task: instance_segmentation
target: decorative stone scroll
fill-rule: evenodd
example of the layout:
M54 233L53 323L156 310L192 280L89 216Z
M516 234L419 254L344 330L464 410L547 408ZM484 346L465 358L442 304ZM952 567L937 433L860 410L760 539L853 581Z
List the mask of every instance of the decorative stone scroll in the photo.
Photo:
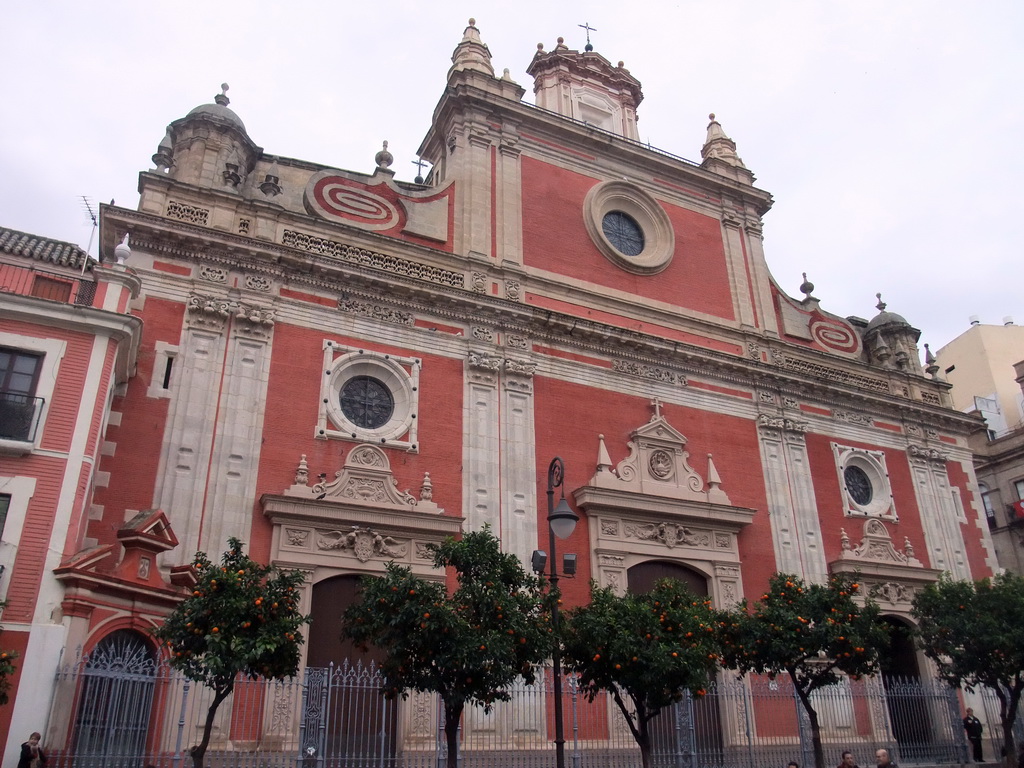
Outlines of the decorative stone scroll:
M349 533L334 531L317 534L317 547L321 550L350 550L360 562L367 562L374 557L383 557L391 559L404 558L408 550L408 544L403 544L392 537L383 535L369 528L354 525Z
M893 544L890 534L882 522L875 519L866 521L862 540L859 546L853 547L845 529L841 529L841 559L864 560L896 564L915 567L923 567L922 563L914 556L914 549L907 538L903 552L898 551Z
M949 456L939 450L911 444L908 448L908 453L912 459L916 459L922 461L933 462L939 464L944 464L949 461Z
M193 293L186 301L189 325L212 330L222 330L229 318L234 318L237 323L237 328L240 332L258 336L267 336L275 323L275 313L273 309L258 306L220 297L214 297Z
M685 375L671 370L630 360L613 359L613 370L634 376L680 386L686 386L688 382Z
M228 273L225 269L204 264L199 266L199 278L209 282L224 284L227 281Z
M427 472L421 485L420 496L418 500L408 492L399 491L386 453L373 445L361 445L351 450L343 467L335 473L335 480L326 482L326 475L321 475L318 483L308 486L308 468L304 454L299 464L294 484L283 493L287 496L294 496L324 501L353 502L371 504L377 508L407 509L414 508L418 511L442 515L443 511L432 500L432 484Z
M679 499L710 501L715 503L730 504L728 497L719 487L721 482L710 454L708 460L707 488L704 479L689 463L689 453L686 449L687 438L670 425L660 412L661 404L657 397L652 403L655 412L648 423L632 431L628 447L631 454L613 469L603 436L599 434L599 447L597 472L591 481L592 486Z
M787 432L804 433L809 429L809 423L782 417L774 417L767 414L758 414L758 426L762 429L782 430Z
M338 309L345 312L359 316L381 321L404 325L414 325L414 313L398 310L387 306L359 300L348 296L343 296L338 299Z
M640 525L627 522L624 528L625 538L634 538L647 541L658 541L664 544L667 548L671 549L677 546L700 547L709 547L711 539L710 535L705 531L697 533L686 527L674 523L664 522L657 524L644 524Z

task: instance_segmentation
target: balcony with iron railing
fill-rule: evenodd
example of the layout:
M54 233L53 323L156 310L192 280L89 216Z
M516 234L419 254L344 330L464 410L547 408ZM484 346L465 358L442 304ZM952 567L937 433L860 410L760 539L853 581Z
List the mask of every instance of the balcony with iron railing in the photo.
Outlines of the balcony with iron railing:
M41 397L34 397L18 393L0 392L0 454L13 455L23 455L31 450L35 440L45 400Z

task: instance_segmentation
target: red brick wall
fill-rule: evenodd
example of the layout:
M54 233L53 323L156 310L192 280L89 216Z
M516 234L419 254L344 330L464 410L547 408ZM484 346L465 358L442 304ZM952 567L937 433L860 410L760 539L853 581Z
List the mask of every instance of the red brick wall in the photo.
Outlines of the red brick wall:
M950 485L959 489L960 499L968 522L960 526L965 542L967 557L973 579L980 579L994 574L986 562L986 552L982 546L979 526L987 528L987 521L979 501L979 509L972 507L973 497L969 490L970 479L959 463L953 462L947 462L947 469Z
M831 446L832 437L816 434L807 434L806 440L822 534L826 559L829 562L838 558L841 552L841 529L845 528L853 545L857 546L862 538L865 517L846 517L844 513L838 474ZM884 452L899 523L883 520L895 547L902 551L905 537L909 537L918 559L927 567L931 567L929 560L907 455L904 451L845 440L841 445Z
M587 483L595 472L599 434L603 434L614 465L628 456L627 442L631 431L649 421L652 412L648 398L628 396L538 376L535 381L537 476L538 480L539 548L547 550L546 507L547 464L558 454L565 461L567 498L573 504L570 491ZM707 473L707 454L711 452L722 479L722 487L734 505L758 509L753 523L740 533L739 542L743 566L744 589L748 595L761 589L774 569L774 557L767 515L766 491L761 477L756 428L750 420L674 405L664 405L662 412L669 422L687 437L691 466L704 477ZM559 544L559 552L576 552L579 557L579 576L562 584L567 608L585 602L589 599L589 579L593 574L589 552L588 519L581 513L581 520L572 536Z
M590 283L631 293L731 320L734 316L720 223L717 219L663 203L675 231L676 253L670 265L658 275L644 276L631 274L615 266L597 250L584 227L583 206L585 195L600 180L551 165L524 155L522 165L524 263L531 267L547 270Z
M295 471L301 456L306 455L311 477L323 472L332 478L356 443L336 439L314 440L322 377L323 343L326 337L347 346L407 357L419 357L422 361L417 419L419 431L418 454L384 447L399 487L417 495L425 472L429 472L433 486L433 500L450 515L461 515L462 505L461 495L463 362L379 343L360 341L314 329L280 324L276 326L267 397L270 406L264 416L264 436L259 469L251 539L253 556L262 559L269 557L272 527L261 511L258 500L263 493L278 494L294 483Z
M162 382L163 368L154 371L156 357L155 346L158 341L176 345L180 340L184 311L184 304L151 297L147 297L143 314L145 320L137 363L137 375L129 381L125 396L114 398L112 410L124 414L121 426L109 425L105 439L116 444L115 455L101 457L98 468L111 473L111 487L95 489L94 503L104 507L102 520L90 520L87 533L101 544L116 543L116 530L124 523L124 509L149 509L153 503L158 469L169 405L169 399L147 397L147 389L155 377Z

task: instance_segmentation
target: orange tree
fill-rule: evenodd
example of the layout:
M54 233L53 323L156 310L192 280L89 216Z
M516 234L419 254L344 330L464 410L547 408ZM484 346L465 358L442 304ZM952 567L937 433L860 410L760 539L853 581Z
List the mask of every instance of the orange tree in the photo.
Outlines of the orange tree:
M444 705L448 766L458 765L458 730L465 705L476 704L489 711L496 701L508 701L510 687L520 675L529 684L535 680L535 667L547 658L553 637L539 579L525 572L516 556L502 552L498 541L488 529L464 534L459 542L450 538L432 550L435 567L453 569L457 582L450 594L444 583L416 577L409 568L389 562L384 576L363 579L360 601L345 610L342 633L362 649L372 645L382 652L383 695L388 698L407 697L409 691L437 692Z
M687 689L698 696L702 695L717 665L719 656L715 632L715 616L707 599L695 596L678 580L666 579L657 583L650 593L617 595L611 589L591 587L591 603L568 612L562 630L566 668L579 674L581 690L591 702L602 691L608 691L622 713L640 749L644 768L651 766L651 722L662 709L681 699Z
M977 581L954 581L944 577L939 582L929 585L915 596L913 613L918 622L917 634L926 654L934 661L942 678L954 686L964 685L970 689L980 685L991 689L999 700L1004 762L1013 766L1016 754L1013 729L1024 687L1024 643L1020 637L1024 624L1024 577L1007 572L994 578Z
M299 612L299 589L304 579L299 571L284 571L257 563L244 554L240 540L232 537L219 565L211 562L203 552L197 552L193 564L196 583L191 594L180 603L153 635L167 647L170 664L188 678L212 689L215 694L206 715L201 742L190 749L194 767L202 768L216 712L221 703L231 694L240 674L252 679L281 679L296 674L299 663L299 646L304 641L300 629L310 619Z
M809 718L816 768L825 768L819 721L810 696L815 690L840 682L840 672L855 678L876 673L879 668L879 653L888 646L888 631L878 619L879 607L870 600L861 605L856 598L861 585L846 575L832 575L826 584L806 584L796 575L777 573L770 580L769 589L752 606L743 601L735 610L723 612L719 624L724 666L746 673L751 672L771 675L788 674L800 701Z

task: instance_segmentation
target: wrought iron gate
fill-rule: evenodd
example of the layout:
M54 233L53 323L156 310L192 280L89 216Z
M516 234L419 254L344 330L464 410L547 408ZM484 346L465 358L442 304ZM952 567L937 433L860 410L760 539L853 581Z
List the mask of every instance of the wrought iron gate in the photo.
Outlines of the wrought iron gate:
M117 768L137 765L137 756L144 753L153 699L156 675L156 664L152 651L138 634L129 630L119 630L104 638L83 663L83 681L76 704L73 750L76 765L85 768Z

